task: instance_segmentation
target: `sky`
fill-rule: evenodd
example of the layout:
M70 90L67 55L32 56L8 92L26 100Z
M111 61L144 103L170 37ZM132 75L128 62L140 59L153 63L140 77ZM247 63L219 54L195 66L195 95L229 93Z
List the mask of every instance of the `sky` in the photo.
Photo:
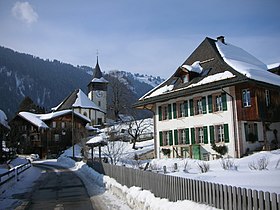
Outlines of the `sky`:
M133 0L85 0L81 1L75 0L31 0L27 1L7 0L0 0L0 46L8 47L16 51L33 55L45 59L56 60L74 65L84 65L94 67L96 63L97 52L102 71L119 70L151 75L166 78L173 74L174 72L206 37L215 39L222 34L227 42L240 47L252 54L266 64L276 63L280 62L280 15L279 10L280 0L234 0L230 1L218 0L143 0L139 1Z

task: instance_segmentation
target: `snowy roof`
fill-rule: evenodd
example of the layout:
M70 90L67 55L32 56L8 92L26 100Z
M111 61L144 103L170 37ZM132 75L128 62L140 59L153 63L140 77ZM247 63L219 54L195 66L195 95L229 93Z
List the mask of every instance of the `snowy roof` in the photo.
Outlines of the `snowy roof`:
M8 124L7 117L5 113L3 113L5 112L0 109L0 124L9 129L10 129L10 126Z
M39 128L50 128L40 119L40 115L34 114L35 113L25 112L20 112L18 115L20 116L31 123Z
M108 83L108 81L103 77L99 78L94 78L93 77L92 82L99 83Z
M196 61L191 65L185 65L187 64L183 65L181 66L189 71L195 72L199 74L201 73L203 69L200 65L200 61Z
M45 129L49 128L45 122L44 121L50 120L57 117L72 113L72 110L62 110L64 111L59 111L51 113L45 114L36 114L28 112L20 112L18 115L20 116L31 123L39 128L45 128ZM79 117L83 119L88 122L90 122L90 119L80 113L74 112L74 115Z
M95 136L85 143L89 145L90 144L92 145L105 144L107 143L107 141L105 133L102 133L98 135L96 136Z
M216 45L216 46L220 54L225 62L234 69L240 73L251 79L271 84L275 85L280 86L280 77L268 71L267 70L267 66L262 62L244 50L231 44L227 43L225 44L217 40Z
M100 111L105 113L106 111L103 110L87 97L87 95L80 89L78 89L74 91L64 100L56 107L55 107L51 109L55 111L59 110L63 110L67 109L68 110L72 108L79 108L92 109Z
M280 67L280 63L274 63L272 64L268 64L267 67L269 69L277 68Z

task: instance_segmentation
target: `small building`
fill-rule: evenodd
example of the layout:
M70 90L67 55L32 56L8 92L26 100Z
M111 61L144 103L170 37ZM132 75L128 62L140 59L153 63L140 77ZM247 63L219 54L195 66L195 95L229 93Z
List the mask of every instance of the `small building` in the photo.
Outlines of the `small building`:
M41 158L52 155L56 155L79 141L88 136L86 127L85 129L86 124L90 123L90 119L83 115L75 111L69 110L64 110L45 114L36 114L28 112L19 112L15 118L11 122L12 129L13 133L13 137L17 143L18 152L20 153L29 154L34 153L39 154Z
M280 136L280 75L269 72L265 64L244 50L226 42L222 35L215 40L207 37L183 63L176 69L171 77L139 99L134 106L138 108L151 110L154 114L155 153L157 158L161 158L165 156L174 157L188 157L207 160L215 158L217 151L212 147L227 147L227 154L233 157L241 157L249 152L259 149L270 149L278 140Z

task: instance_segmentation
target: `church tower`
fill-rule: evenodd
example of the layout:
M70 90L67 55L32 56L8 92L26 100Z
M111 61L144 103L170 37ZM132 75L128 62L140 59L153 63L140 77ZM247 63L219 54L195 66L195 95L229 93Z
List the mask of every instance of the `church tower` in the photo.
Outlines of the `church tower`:
M93 71L93 77L92 81L88 84L88 98L101 108L104 112L97 113L96 119L97 117L97 124L101 124L104 123L106 118L105 115L107 107L107 89L108 81L103 77L98 61L98 55L97 57L97 62L95 67Z

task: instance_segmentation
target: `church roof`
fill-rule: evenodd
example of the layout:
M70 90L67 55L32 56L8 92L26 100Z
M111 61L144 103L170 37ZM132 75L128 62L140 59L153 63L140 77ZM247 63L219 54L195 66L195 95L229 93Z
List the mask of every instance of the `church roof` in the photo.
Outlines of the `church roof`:
M56 107L52 108L52 110L57 111L74 108L80 108L91 109L99 111L104 113L106 112L99 107L92 101L91 101L81 89L77 89L74 91Z
M101 79L99 78L103 77L100 67L98 61L98 56L97 58L97 62L93 72L93 78Z

